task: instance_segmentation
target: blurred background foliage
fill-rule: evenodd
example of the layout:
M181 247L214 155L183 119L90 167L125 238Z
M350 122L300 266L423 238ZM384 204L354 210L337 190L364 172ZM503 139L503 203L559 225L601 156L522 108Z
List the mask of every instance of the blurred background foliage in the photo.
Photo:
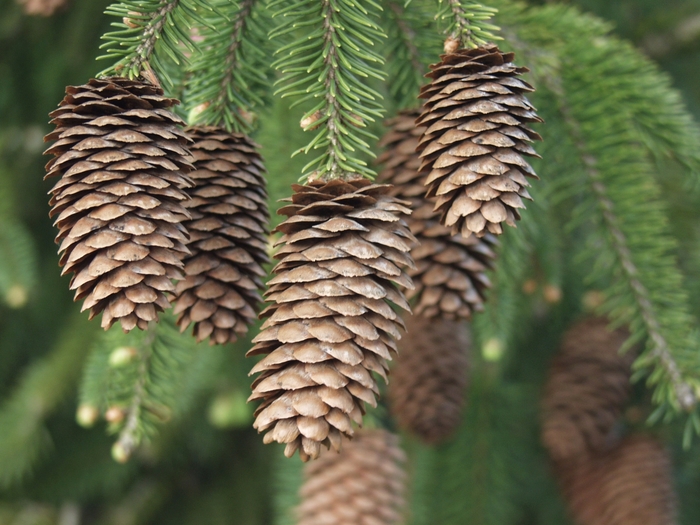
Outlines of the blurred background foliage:
M47 115L62 98L65 85L82 84L104 66L94 62L100 37L111 23L103 14L109 0L72 0L51 17L27 16L17 0L0 0L0 325L0 525L161 525L237 525L288 524L301 469L297 459L281 461L281 449L265 446L250 426L253 410L246 405L249 364L241 362L250 341L241 341L231 348L187 347L194 355L187 372L199 387L183 396L182 409L130 463L118 464L109 455L114 438L106 434L102 422L87 430L76 423L80 379L86 357L99 331L72 301L65 278L60 278L46 194L52 184L43 181L43 135L50 131ZM560 271L564 261L542 256L547 265L517 279L535 278L537 291L521 299L534 314L522 322L507 360L493 363L501 350L480 341L487 352L476 357L475 370L484 380L473 386L464 431L443 450L431 451L407 440L415 471L413 524L566 524L567 519L538 441L535 411L547 363L567 325L580 309L581 276ZM700 118L700 0L559 0L609 21L615 34L630 41L669 73L695 118ZM306 160L288 155L306 142L298 124L302 113L278 99L260 114L260 130L254 137L262 146L268 170L271 201L286 196ZM680 429L673 425L660 430L674 446L683 525L700 524L700 449L697 444L685 451L680 448ZM682 169L670 162L661 181L679 239L696 238L697 198L686 191ZM433 492L454 490L437 482L435 476L452 478L457 456L475 470L486 469L490 476L476 480L460 505L472 509L458 514L472 521L456 521ZM700 314L700 254L695 243L681 243L681 263L686 272L694 314ZM522 311L521 306L504 304L499 312ZM550 213L534 204L527 213ZM556 144L545 144L547 151L556 156ZM473 456L476 445L485 455ZM557 290L563 301L551 299ZM530 0L533 5L551 2ZM516 358L527 350L527 359ZM482 316L476 323L489 324Z

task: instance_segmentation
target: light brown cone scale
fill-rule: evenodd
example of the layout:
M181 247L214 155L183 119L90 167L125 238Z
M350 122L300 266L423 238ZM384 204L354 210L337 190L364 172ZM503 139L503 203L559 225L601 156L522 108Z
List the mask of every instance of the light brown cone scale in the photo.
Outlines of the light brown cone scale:
M303 461L318 457L322 445L338 450L343 436L352 437L354 423L361 425L365 402L376 407L377 383L372 371L386 379L388 361L396 351L395 338L399 338L403 323L390 304L409 309L408 304L396 285L410 288L411 282L402 267L413 265L408 251L415 240L399 215L410 212L403 204L387 194L388 186L373 184L364 178L350 181L313 182L305 186L295 185L293 195L279 213L289 217L275 229L283 234L278 243L281 247L274 257L279 260L265 298L272 303L260 316L267 318L248 355L266 355L250 372L261 374L253 383L252 400L263 400L256 412L255 429L266 433L264 441L286 443L285 455L290 456L298 449Z
M165 294L175 291L172 279L182 279L183 257L189 252L185 245L188 235L182 223L191 217L182 204L188 197L183 189L193 184L187 174L192 168L187 136L179 126L184 122L168 109L179 101L164 97L162 89L143 82L115 77L91 80L87 85L68 87L59 108L50 114L57 128L44 139L56 141L45 153L56 157L47 163L47 178L61 177L51 191L51 213L59 232L56 238L64 274L73 274L69 288L75 291L75 300L84 300L82 310L90 310L90 319L103 312L102 326L106 329L118 320L126 332L137 326L142 329L170 304Z
M238 335L246 333L249 325L254 322L261 302L260 295L263 285L261 279L266 273L262 265L268 262L266 231L269 218L263 163L256 144L243 134L231 133L216 127L194 127L186 130L194 142L191 146L195 170L189 174L196 184L188 193L193 198L185 203L193 219L184 223L191 236L188 246L192 254L185 259L185 278L177 283L174 312L179 316L177 322L183 331L194 322L194 336L200 341L209 338L211 344L223 344L235 341Z
M612 433L630 394L631 365L634 359L633 350L620 355L619 350L630 334L624 329L609 331L607 320L602 318L589 318L574 325L566 333L558 353L552 361L542 403L542 440L554 460L561 460L584 455L590 452L604 450L614 444L616 438Z
M306 465L304 473L304 482L300 489L301 502L297 509L297 525L397 525L404 522L406 474L404 470L405 454L399 446L398 437L384 430L364 430L359 432L353 440L344 444L340 453L327 452L318 460Z
M626 437L614 449L594 457L558 464L555 471L571 513L578 525L677 525L677 502L672 479L671 461L667 450L656 439L643 435Z
M393 369L389 392L391 410L400 427L416 435L428 444L437 444L449 438L459 425L468 379L470 336L466 323L439 318L431 319L417 315L406 317L407 333L399 343L399 356Z
M431 65L431 83L422 88L420 97L425 99L423 111L416 123L427 128L418 146L422 161L420 171L426 176L427 196L436 197L435 208L441 215L441 222L457 233L467 236L473 233L481 237L487 233L502 234L502 222L514 227L520 217L519 210L525 208L522 199L529 199L527 177L538 178L524 157L537 155L530 143L541 139L539 135L527 127L528 123L541 122L525 95L534 88L517 77L529 70L513 65L514 53L502 53L497 46L490 44L473 49L463 49L454 53L442 55L440 63Z
M446 319L469 319L474 311L482 311L486 289L491 285L485 271L493 265L495 255L492 248L497 239L489 233L485 237L453 235L451 229L440 224L439 214L434 211L435 198L425 198L425 174L419 172L420 159L416 151L419 141L426 128L414 125L419 110L404 111L386 124L391 128L380 143L386 149L377 161L384 165L377 181L394 185L390 191L393 196L409 201L412 213L407 220L409 227L420 243L410 251L417 267L407 270L414 283L414 289L406 292L408 299L413 301L414 314L429 317L439 316Z

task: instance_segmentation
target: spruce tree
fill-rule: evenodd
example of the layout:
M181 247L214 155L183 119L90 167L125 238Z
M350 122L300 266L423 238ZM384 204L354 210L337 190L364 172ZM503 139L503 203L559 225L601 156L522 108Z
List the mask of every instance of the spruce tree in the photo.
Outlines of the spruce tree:
M391 523L409 525L596 523L697 524L700 481L700 341L696 327L700 309L700 238L697 227L700 130L670 77L601 19L564 3L448 0L137 0L81 2L7 0L0 30L0 109L0 524L210 524ZM685 60L680 50L698 45L667 37L667 46L652 45L669 29L658 20L653 33L637 43L672 69ZM666 18L677 23L697 11L689 0ZM581 0L580 5L611 14L610 3ZM619 31L634 36L626 20Z

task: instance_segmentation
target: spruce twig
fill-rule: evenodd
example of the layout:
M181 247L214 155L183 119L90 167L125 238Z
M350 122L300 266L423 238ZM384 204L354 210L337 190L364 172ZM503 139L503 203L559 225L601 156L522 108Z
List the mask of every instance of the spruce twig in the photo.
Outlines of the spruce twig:
M476 48L487 43L503 39L493 32L501 30L499 27L488 22L499 10L473 2L464 2L460 0L440 0L440 9L435 19L447 20L447 26L444 32L451 39L455 40L460 48Z
M615 212L615 207L608 194L597 167L598 162L595 156L591 155L588 151L578 123L572 113L563 90L556 79L549 85L554 88L560 103L559 108L573 138L575 146L584 165L584 170L590 180L590 186L597 200L612 241L612 245L636 301L648 335L652 344L652 354L669 376L678 404L686 411L692 411L697 403L697 398L691 385L684 381L681 371L670 351L668 343L662 333L657 313L650 299L648 290L638 277L640 272L633 261L626 237L619 225L619 220Z
M361 2L326 0L318 3L308 0L299 0L291 4L278 0L272 4L276 16L283 16L287 19L270 34L271 39L295 32L300 25L316 27L309 34L279 48L277 54L285 54L272 65L282 71L282 86L278 91L282 97L304 95L292 105L308 102L316 102L305 114L300 125L306 130L318 130L309 144L295 153L308 153L313 149L322 152L304 167L302 179L314 180L351 179L361 176L372 178L374 174L362 157L374 157L367 140L377 138L365 129L368 123L382 117L384 109L381 103L382 95L367 85L369 79L383 80L386 75L376 67L383 64L383 58L372 50L376 40L387 37L375 20L377 15L369 10L379 7L371 1Z

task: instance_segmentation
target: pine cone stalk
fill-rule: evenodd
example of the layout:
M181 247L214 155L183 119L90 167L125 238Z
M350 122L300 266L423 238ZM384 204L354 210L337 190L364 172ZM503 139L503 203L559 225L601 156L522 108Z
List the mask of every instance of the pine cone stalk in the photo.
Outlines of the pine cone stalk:
M189 139L180 126L184 122L168 109L179 101L164 96L162 89L146 83L119 77L92 80L86 85L68 87L59 108L50 114L57 128L44 139L57 141L44 153L56 156L47 165L47 178L61 177L51 191L51 216L56 216L57 237L63 274L72 273L70 288L75 291L75 300L84 299L82 310L90 309L90 319L103 312L102 326L106 329L118 320L125 331L138 327L144 330L149 322L157 320L157 313L171 306L165 294L175 291L171 279L182 279L183 257L189 253L186 247L187 233L181 222L191 217L182 203L189 198L183 190L193 184L186 174L192 169L187 146Z
M408 252L415 239L398 215L410 212L403 204L387 195L388 188L361 178L349 181L312 182L305 186L295 185L291 202L278 211L289 217L275 229L283 234L278 244L282 246L274 257L279 260L265 296L273 303L260 315L267 318L248 355L266 355L250 373L262 373L254 382L251 400L263 400L257 410L254 426L260 432L267 432L263 441L286 443L285 455L290 456L298 449L303 460L319 457L321 444L339 450L342 436L352 437L353 422L361 425L365 402L375 406L378 387L372 371L386 379L388 361L396 351L395 341L403 324L388 302L408 310L408 304L394 283L410 289L411 281L401 267L413 265Z
M297 510L297 525L316 525L323 524L346 525L396 525L402 522L406 475L404 469L405 455L399 446L398 437L384 430L366 430L357 433L356 438L344 445L339 454L326 454L318 460L306 466L304 474L305 481L300 490L301 503Z
M434 211L435 198L425 198L425 173L418 172L421 162L416 150L420 138L427 129L423 126L416 126L414 121L419 115L418 109L403 112L386 123L391 128L380 143L386 150L377 160L384 166L378 177L378 181L393 185L390 191L393 196L409 201L413 212L406 222L419 244L410 251L417 268L406 270L414 283L414 289L406 292L408 299L412 301L415 314L430 317L440 316L445 319L469 319L473 312L482 311L486 291L490 284L486 271L493 266L495 255L492 248L496 241L494 235L486 234L482 239L475 236L453 235L451 229L440 224L439 214Z
M406 318L407 334L399 343L399 354L396 365L392 370L392 379L389 389L392 413L401 428L415 434L428 444L438 444L451 436L460 424L468 379L470 336L466 323L439 318L431 319L418 315Z
M466 237L473 233L480 237L487 233L502 234L502 222L514 227L520 217L519 210L525 208L522 199L530 199L527 177L538 178L524 156L538 156L529 143L542 138L525 124L541 121L524 94L534 91L528 83L516 78L529 70L513 64L514 54L501 52L497 46L490 44L473 49L463 49L441 56L441 62L431 66L431 83L422 88L420 97L425 99L424 109L416 124L427 127L418 147L422 161L420 172L426 176L427 196L436 197L435 210L441 213L441 223Z
M578 323L568 330L562 342L559 352L552 361L543 399L542 410L542 440L554 460L563 460L602 451L614 444L616 436L612 434L630 394L631 365L634 359L634 351L628 351L622 355L618 352L630 335L625 329L609 330L607 320L602 318L589 318Z
M193 218L184 224L191 236L188 246L192 254L185 259L185 278L176 285L175 312L178 316L177 322L183 331L192 323L197 341L210 337L210 344L223 344L235 341L238 334L244 334L254 321L261 302L260 295L263 285L261 279L266 273L262 265L268 262L266 232L269 217L263 165L256 145L244 134L227 132L216 126L187 128L187 132L194 142L191 148L195 170L190 175L195 182L195 187L188 191L192 198L185 203Z

